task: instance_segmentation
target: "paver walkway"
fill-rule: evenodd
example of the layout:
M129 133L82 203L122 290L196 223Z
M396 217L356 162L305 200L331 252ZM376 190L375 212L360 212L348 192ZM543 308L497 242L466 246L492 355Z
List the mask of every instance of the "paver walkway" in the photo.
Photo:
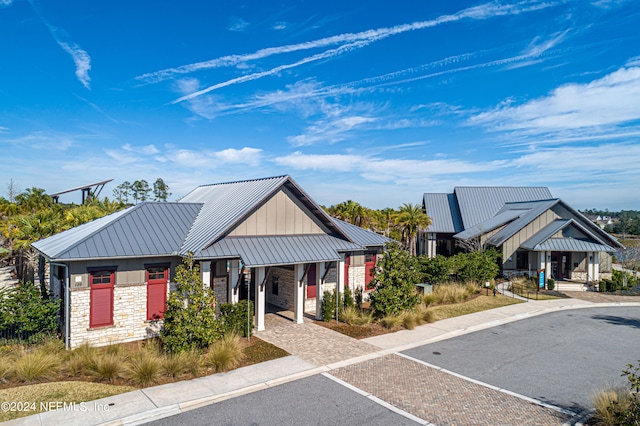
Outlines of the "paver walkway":
M357 357L375 352L380 349L370 344L365 343L315 324L306 318L304 324L296 324L285 318L287 313L270 313L265 316L266 330L254 333L256 337L271 343L304 360L317 366L329 364Z
M450 425L559 425L570 419L570 415L538 405L523 399L477 384L398 355L385 356L334 370L329 374L393 405L413 415L439 426Z

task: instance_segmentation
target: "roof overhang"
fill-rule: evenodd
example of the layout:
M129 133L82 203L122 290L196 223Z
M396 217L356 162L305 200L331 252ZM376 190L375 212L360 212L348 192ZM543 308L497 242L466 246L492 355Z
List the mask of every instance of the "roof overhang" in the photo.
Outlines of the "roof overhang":
M194 258L203 260L207 259L240 258L245 265L251 267L284 265L336 261L342 259L341 252L356 251L362 251L364 248L356 244L325 234L315 235L264 236L256 237L227 237L196 253Z

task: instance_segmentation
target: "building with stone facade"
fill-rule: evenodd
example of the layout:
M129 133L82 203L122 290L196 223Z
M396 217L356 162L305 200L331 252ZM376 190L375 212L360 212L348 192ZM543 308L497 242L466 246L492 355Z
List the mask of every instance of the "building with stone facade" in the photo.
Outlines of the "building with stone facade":
M423 199L423 209L433 222L418 238L419 253L433 257L437 254L449 256L460 250L494 247L502 253L501 270L505 276L530 274L537 275L543 270L545 278L591 283L612 276L612 254L624 248L617 240L576 210L560 199L554 198L547 187L455 187L453 193L425 193Z
M342 293L345 285L354 291L359 287L366 291L377 259L389 239L329 216L288 175L269 178L200 186L176 203L145 202L31 244L50 265L50 286L53 292L64 301L65 311L63 318L67 347L76 347L85 342L96 346L148 338L158 335L176 267L190 254L199 263L203 284L213 289L219 303L235 303L250 296L255 303L255 329L265 329L265 313L269 305L294 311L294 322L301 323L305 313L320 316L323 292L337 288Z

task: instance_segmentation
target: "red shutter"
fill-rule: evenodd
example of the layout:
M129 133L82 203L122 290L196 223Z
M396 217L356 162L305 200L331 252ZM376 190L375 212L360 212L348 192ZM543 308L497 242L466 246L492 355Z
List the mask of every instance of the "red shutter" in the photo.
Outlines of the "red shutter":
M168 276L168 269L165 267L152 267L147 269L146 273L147 277L147 320L154 320L163 318L166 307L166 299Z
M90 328L113 325L113 295L114 275L114 271L95 271L90 274Z
M349 285L349 274L350 256L348 255L345 256L344 273L344 287L348 287Z
M365 254L365 290L370 290L369 285L373 278L372 274L375 268L376 262L376 254Z

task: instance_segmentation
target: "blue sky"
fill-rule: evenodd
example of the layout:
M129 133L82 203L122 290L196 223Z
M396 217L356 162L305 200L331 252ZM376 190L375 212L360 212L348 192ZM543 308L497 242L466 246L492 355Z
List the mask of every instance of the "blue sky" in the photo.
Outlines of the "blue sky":
M420 203L423 192L449 192L457 185L541 185L576 208L640 209L640 2L617 0L486 1L263 2L79 1L0 0L0 195L6 196L6 186L12 178L21 190L37 185L51 193L98 181L115 179L101 194L111 196L114 185L127 180L164 178L175 198L202 184L289 174L318 202L328 206L351 198L371 208L396 207L405 202ZM61 201L80 202L80 194L71 194Z

